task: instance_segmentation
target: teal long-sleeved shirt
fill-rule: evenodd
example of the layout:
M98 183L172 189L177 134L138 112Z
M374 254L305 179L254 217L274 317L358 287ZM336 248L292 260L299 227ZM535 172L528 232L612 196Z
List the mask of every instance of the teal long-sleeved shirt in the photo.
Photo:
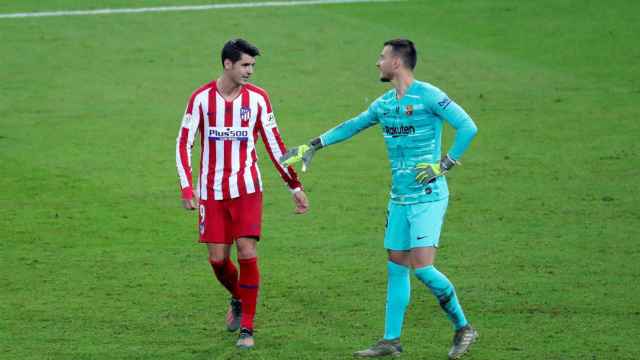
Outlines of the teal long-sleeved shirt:
M391 201L408 204L441 200L449 196L449 192L445 177L438 177L436 181L425 185L418 183L415 179L417 173L415 167L418 163L438 163L441 157L441 142L443 122L448 122L456 131L454 141L447 154L452 158L459 160L476 134L477 128L471 117L442 91L429 83L414 80L402 98L398 100L395 88L391 89L373 102L366 111L355 117L338 125L320 136L323 146L327 146L341 142L374 125L379 124L383 134L388 153L392 174Z

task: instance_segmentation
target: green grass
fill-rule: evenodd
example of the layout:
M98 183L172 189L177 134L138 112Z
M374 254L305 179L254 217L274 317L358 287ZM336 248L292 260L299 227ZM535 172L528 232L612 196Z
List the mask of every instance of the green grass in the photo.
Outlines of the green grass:
M311 171L302 177L313 207L307 216L295 216L291 199L261 148L261 166L266 189L263 239L259 247L263 283L257 318L257 349L246 354L234 350L234 336L222 330L227 294L214 282L204 248L198 244L194 215L180 209L174 151L180 118L190 91L219 74L219 46L230 37L243 36L262 48L254 81L269 90L284 139L290 145L300 143L359 112L387 88L376 80L375 61L383 41L400 35L414 39L420 54L416 76L444 89L473 116L481 131L459 168L450 174L451 200L436 263L455 283L466 312L482 335L468 359L638 359L640 330L640 249L639 133L640 93L639 4L627 1L556 1L522 2L485 0L452 2L430 1L56 18L0 19L0 359L343 359L382 335L386 279L382 240L389 174L383 140L375 128L317 155ZM407 359L445 359L451 335L450 326L431 295L416 280L403 336ZM55 1L43 5L35 1L1 3L0 12L167 5L172 1Z

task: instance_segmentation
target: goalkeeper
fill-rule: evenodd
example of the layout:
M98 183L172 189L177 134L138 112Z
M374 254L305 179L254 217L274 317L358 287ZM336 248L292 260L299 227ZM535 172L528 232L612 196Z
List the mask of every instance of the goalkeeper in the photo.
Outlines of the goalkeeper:
M285 166L301 161L303 172L307 169L315 152L322 148L341 142L370 127L379 123L387 147L392 173L392 182L384 241L384 246L388 252L388 280L384 334L383 338L369 348L353 354L360 357L397 356L402 352L400 340L405 311L410 299L410 273L413 268L416 277L431 291L452 323L455 331L451 348L448 354L450 359L457 359L465 354L478 335L465 316L451 281L433 266L449 195L445 174L456 165L477 132L476 125L466 112L439 89L427 83L415 80L413 73L416 64L417 56L413 42L405 38L386 41L376 64L380 72L380 81L391 82L394 87L371 104L368 109L356 117L341 124L305 144L288 150L280 160ZM456 130L454 143L447 153L441 158L441 134L445 120Z

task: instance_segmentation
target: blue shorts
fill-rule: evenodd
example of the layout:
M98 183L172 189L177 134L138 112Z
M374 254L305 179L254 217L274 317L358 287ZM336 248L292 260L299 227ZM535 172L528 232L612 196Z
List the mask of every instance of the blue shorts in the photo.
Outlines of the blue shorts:
M406 205L389 202L387 214L387 223L385 232L384 245L385 249L401 251L421 247L437 247L439 243L439 239L444 218L448 203L448 198L436 201Z

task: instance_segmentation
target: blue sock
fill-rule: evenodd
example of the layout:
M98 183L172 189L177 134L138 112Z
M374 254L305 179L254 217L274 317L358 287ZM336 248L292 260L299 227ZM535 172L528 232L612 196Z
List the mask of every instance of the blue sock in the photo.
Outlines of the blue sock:
M468 322L461 307L455 292L454 286L445 275L440 272L432 265L417 269L416 269L415 273L419 280L425 284L437 298L442 308L446 313L448 317L452 322L456 330L461 328L468 324Z
M388 260L388 278L387 297L385 319L385 327L384 340L390 340L395 339L400 337L402 329L405 311L410 299L410 270L406 267Z

